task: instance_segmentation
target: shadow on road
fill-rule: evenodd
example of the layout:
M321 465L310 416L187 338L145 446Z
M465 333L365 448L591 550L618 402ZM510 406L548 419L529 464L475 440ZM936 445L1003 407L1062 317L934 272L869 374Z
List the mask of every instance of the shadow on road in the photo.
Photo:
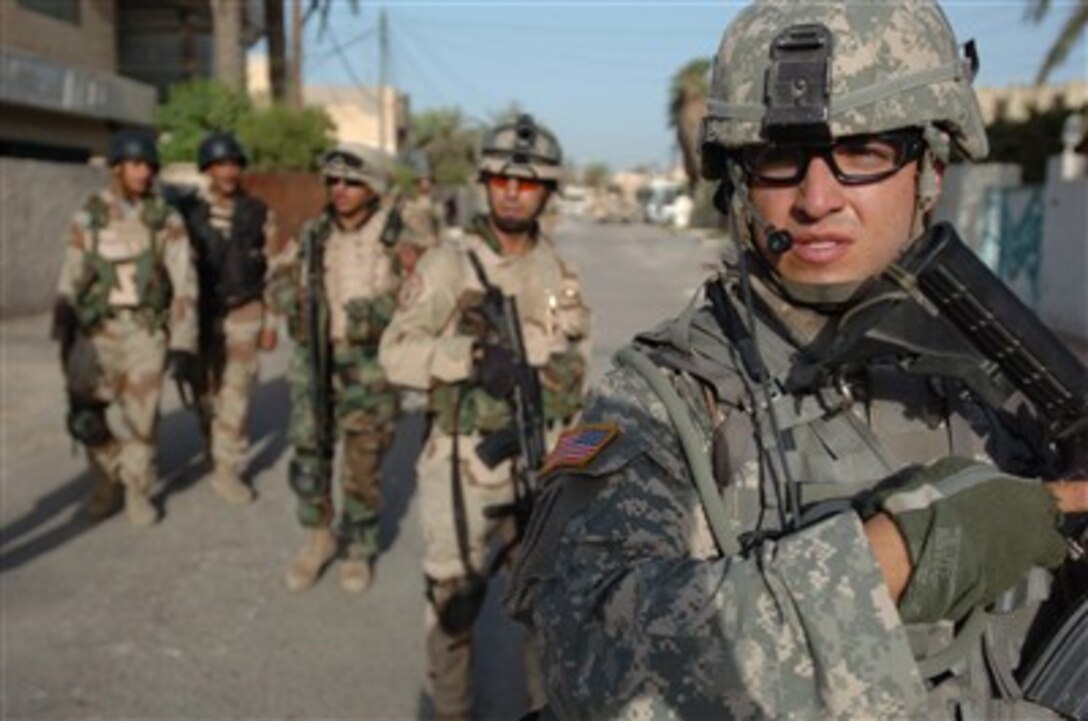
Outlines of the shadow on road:
M89 470L82 473L40 497L28 512L0 529L0 573L14 570L54 550L99 525L86 518L82 511L82 502L92 488L93 480ZM152 500L165 511L166 499L194 485L205 473L204 443L195 414L180 409L161 417L157 438L157 465L160 470L159 489ZM284 450L287 400L286 385L282 378L258 385L254 392L250 431L254 446L261 445L261 451L251 464L251 477L274 465Z

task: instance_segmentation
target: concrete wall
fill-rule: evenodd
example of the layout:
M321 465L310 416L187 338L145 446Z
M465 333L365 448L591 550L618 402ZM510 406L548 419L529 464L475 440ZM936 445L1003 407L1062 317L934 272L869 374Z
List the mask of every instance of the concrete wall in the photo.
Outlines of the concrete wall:
M115 0L81 0L79 23L71 23L25 7L14 0L1 0L0 5L0 43L61 63L81 68L113 72L116 66Z
M0 297L0 317L38 312L51 307L63 248L66 229L72 215L90 193L104 184L107 175L104 170L89 166L0 158Z
M1064 335L1088 344L1088 215L1088 177L1071 181L1050 180L1046 188L1044 226L1041 257L1038 309L1040 317L1050 326Z
M986 223L984 200L988 189L996 187L1015 187L1021 184L1021 168L1017 165L989 163L976 165L960 164L949 166L944 177L941 195L934 210L934 220L951 222L957 229L966 244L989 261L994 249L984 248L983 229Z

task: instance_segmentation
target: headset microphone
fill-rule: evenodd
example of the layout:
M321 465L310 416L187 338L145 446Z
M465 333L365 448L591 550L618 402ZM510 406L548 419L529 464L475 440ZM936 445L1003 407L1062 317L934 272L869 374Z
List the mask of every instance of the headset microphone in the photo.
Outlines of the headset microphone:
M756 209L744 192L738 194L742 203L752 219L763 234L767 250L776 255L780 255L790 250L793 244L793 239L790 233L783 229L778 229L768 223L760 211Z

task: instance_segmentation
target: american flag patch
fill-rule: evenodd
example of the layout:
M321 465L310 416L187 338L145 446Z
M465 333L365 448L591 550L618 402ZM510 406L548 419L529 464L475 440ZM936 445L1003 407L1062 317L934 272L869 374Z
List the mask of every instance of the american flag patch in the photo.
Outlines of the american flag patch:
M619 426L613 422L604 424L585 424L563 432L541 469L542 475L561 468L580 468L585 466L594 458L615 438L619 435Z

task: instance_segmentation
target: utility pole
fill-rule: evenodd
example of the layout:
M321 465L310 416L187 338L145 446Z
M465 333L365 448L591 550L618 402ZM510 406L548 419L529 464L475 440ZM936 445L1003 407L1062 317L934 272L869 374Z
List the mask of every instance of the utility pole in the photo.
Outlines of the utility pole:
M289 92L290 96L290 105L296 109L301 109L303 105L302 82L302 32L303 28L302 17L302 0L292 0L292 20L290 70Z
M379 138L379 146L383 153L386 149L387 126L386 109L387 62L388 58L388 28L385 8L380 8L378 29L379 37L379 76L377 93L378 103Z

